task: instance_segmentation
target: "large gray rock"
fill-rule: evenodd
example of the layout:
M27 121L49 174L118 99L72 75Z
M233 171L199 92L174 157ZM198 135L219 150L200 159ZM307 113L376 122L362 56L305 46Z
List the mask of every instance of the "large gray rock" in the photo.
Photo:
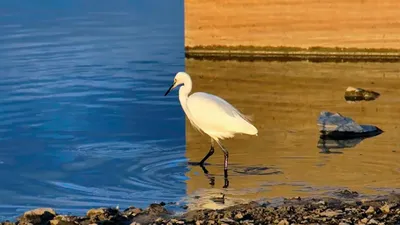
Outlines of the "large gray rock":
M318 126L322 136L326 136L342 138L366 137L371 136L374 136L383 132L377 126L370 125L361 125L357 124L354 120L348 117L342 116L341 114L324 111L322 111L317 121Z

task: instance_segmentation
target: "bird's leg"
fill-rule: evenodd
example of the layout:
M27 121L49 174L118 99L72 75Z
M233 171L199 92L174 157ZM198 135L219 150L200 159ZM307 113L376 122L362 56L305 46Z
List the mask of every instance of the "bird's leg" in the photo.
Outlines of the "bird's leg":
M212 138L211 141L211 146L209 151L205 157L200 161L200 165L204 165L204 163L212 154L213 156L214 150L214 143Z
M224 154L224 180L225 180L223 188L227 188L229 186L228 173L228 160L229 154L227 149L222 145L220 141L217 141L217 142Z
M209 151L205 157L200 161L200 166L202 169L204 173L210 181L209 185L210 184L213 188L215 183L215 178L211 176L210 176L208 171L205 167L204 164L207 159L212 155L213 155L214 151L214 146L213 139L211 139L211 146Z

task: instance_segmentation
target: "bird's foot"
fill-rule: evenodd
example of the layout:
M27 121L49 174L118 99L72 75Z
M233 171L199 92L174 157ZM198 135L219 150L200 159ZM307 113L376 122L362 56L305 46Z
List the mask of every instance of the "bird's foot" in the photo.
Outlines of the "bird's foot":
M228 188L229 186L229 181L226 177L224 180L224 184L223 188Z
M228 172L226 167L224 170L224 184L223 188L228 188L229 187Z

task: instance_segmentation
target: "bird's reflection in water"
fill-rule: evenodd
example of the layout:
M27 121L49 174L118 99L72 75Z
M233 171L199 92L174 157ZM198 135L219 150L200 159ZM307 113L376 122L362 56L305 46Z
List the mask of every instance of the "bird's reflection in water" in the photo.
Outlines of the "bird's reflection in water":
M207 169L206 166L207 163L193 162L191 162L187 163L191 166L200 166L204 174L207 178L211 187L214 188L215 184L215 176L211 175ZM227 171L224 171L224 184L223 188L228 188L229 186L229 181Z
M245 167L241 167L237 165L232 170L235 174L242 175L271 175L280 174L283 172L278 169L271 167L259 166ZM189 165L194 166L200 166L204 174L209 181L209 185L213 188L215 187L215 176L210 174L206 167L207 163L203 164L196 162L189 162ZM229 182L228 175L224 173L224 184L223 188L228 188L229 186Z
M202 167L203 172L209 180L209 185L210 183L211 187L214 187L215 183L215 177L209 174L209 172L203 164L200 164L201 169ZM225 178L226 180L229 178Z

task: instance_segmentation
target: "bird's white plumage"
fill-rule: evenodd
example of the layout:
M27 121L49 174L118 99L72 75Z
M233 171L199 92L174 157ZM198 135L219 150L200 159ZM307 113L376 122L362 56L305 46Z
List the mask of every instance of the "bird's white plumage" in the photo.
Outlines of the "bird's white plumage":
M245 116L225 100L217 96L202 92L196 92L189 96L186 103L195 126L207 134L215 139L221 139L233 137L235 133L240 133L253 135L257 135L257 129L247 120Z
M229 103L220 97L210 94L202 92L196 92L189 96L188 96L192 88L192 82L190 76L184 72L178 72L175 77L173 88L181 84L184 84L179 90L179 100L184 111L192 125L197 129L207 134L215 140L223 139L232 137L237 133L253 135L257 135L258 131L256 127L253 126L247 118Z

